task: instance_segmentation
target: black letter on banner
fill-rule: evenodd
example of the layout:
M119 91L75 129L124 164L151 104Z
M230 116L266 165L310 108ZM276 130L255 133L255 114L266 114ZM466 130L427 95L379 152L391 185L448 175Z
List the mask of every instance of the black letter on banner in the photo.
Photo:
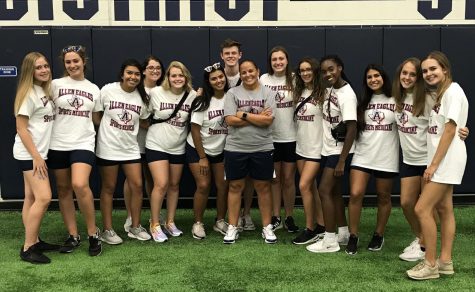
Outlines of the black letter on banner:
M465 19L475 19L475 0L466 0L466 4Z
M174 0L166 0L165 5L166 3L166 20L176 21L180 20L180 1Z
M263 20L266 21L275 21L279 19L277 19L278 5L278 1L276 0L264 0L263 11Z
M205 11L204 0L191 0L190 3L190 17L191 21L201 21L205 20Z
M52 0L39 0L38 3L38 8L39 20L52 20L54 19L53 15L53 11Z
M230 9L229 6L229 0L215 0L215 11L227 21L236 21L242 19L250 10L250 0L235 1L236 5L236 9Z
M145 17L145 21L156 21L160 20L159 13L159 0L145 0L144 7Z
M118 21L128 21L129 19L129 1L127 0L115 0L114 2L114 6L115 20Z
M78 8L77 1L73 1L63 0L63 11L74 20L88 20L92 18L98 11L98 0L85 0L84 3L84 8Z
M428 0L419 0L418 3L418 12L422 15L427 19L433 20L438 19L442 19L446 17L452 10L452 0L448 0L438 1L438 8L432 8L432 1Z
M28 11L28 5L27 1L19 0L21 1L13 1L13 9L7 9L7 7L6 0L0 0L0 20L20 20Z

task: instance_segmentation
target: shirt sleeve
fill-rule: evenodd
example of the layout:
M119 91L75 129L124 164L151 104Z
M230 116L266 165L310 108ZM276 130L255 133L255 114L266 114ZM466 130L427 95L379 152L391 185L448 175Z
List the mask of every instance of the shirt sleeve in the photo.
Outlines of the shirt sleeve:
M20 107L18 112L17 115L27 116L29 118L33 115L35 108L34 102L30 95L24 101ZM33 88L32 90L34 90Z
M357 99L355 94L353 90L347 90L344 95L340 98L338 100L342 115L342 120L345 121L356 121L357 119Z
M224 114L225 118L226 116L235 115L237 111L237 101L235 96L231 90L229 90L225 95L224 110Z
M192 112L191 117L191 123L193 123L202 126L203 124L204 119L205 115L205 111L202 111L198 112Z
M457 122L461 114L463 99L466 98L464 92L458 85L456 86L452 85L452 86L448 88L445 94L444 94L442 102L443 102L444 108L445 124L451 120Z

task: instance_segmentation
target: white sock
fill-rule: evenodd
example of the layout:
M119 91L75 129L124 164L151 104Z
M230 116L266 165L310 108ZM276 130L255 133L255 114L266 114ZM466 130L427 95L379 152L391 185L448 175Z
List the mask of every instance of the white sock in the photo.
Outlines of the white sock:
M335 239L336 235L336 233L334 232L325 232L325 233L324 237L330 239Z
M341 226L343 227L338 227L338 233L341 234L345 234L349 233L349 231L348 226Z

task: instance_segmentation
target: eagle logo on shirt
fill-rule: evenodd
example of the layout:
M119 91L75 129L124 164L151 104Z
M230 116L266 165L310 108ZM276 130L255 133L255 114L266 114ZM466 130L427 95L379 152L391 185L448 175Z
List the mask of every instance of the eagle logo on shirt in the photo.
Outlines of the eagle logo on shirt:
M373 110L368 116L372 121L378 123L376 124L381 124L385 117L384 113L377 110Z
M69 103L71 107L73 107L77 110L84 105L84 103L83 99L80 98L75 95L73 95L73 97L69 99L68 98L68 103Z
M408 121L409 119L407 114L403 111L403 113L402 111L398 118L399 122L404 126Z
M121 114L117 114L118 118L119 116L120 121L124 123L124 124L128 124L132 119L132 114L127 111L128 110L123 109Z
M275 101L279 103L280 103L285 99L285 95L283 91L277 91L276 95L275 96Z
M49 99L45 96L41 97L40 100L42 101L44 108L48 103Z

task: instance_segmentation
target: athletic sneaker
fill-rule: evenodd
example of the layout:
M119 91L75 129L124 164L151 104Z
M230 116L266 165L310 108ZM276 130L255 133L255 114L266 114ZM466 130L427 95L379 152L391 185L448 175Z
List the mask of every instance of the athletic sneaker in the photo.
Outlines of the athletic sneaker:
M414 245L413 244L412 248L405 252L404 252L398 256L402 260L412 262L416 261L423 260L425 256L425 252L421 250L420 245L418 244Z
M140 241L146 241L151 239L151 237L147 232L145 228L144 228L140 225L136 226L138 227L131 227L129 228L128 237L130 238L137 239Z
M357 248L359 240L358 236L351 234L349 238L349 239L345 252L349 255L356 255L357 253Z
M311 252L318 253L327 253L336 252L340 250L340 247L337 240L336 236L330 236L326 234L322 240L317 241L317 242L307 246L306 249Z
M409 278L416 280L423 280L439 278L440 277L437 262L432 268L429 263L424 260L411 269L407 271L407 274Z
M416 246L420 249L419 239L417 236L403 251L403 253L407 252L411 250Z
M244 230L243 227L244 223L243 221L243 217L239 216L238 218L238 222L236 227L238 228L238 232L242 232Z
M79 234L77 237L76 237L72 235L69 235L65 242L63 244L59 249L60 253L69 253L73 252L74 249L80 246L80 242L81 242Z
M373 251L379 251L382 249L384 242L384 236L381 236L375 232L371 240L368 245L368 250Z
M205 238L206 236L205 230L204 228L204 224L201 222L197 222L193 224L192 229L192 234L193 238L198 239L200 240Z
M295 244L299 245L303 245L314 242L319 238L319 235L315 232L317 231L313 231L307 228L306 228L294 239L293 239L292 243Z
M223 235L225 235L228 228L228 224L226 223L224 219L219 219L221 220L216 220L214 226L213 225L213 230L222 234Z
M452 261L443 263L445 262L440 261L440 259L437 259L437 263L438 269L439 274L447 275L451 275L454 274L453 262Z
M47 243L40 238L38 238L39 241L35 244L35 248L40 251L43 252L53 251L57 251L59 250L61 246L60 245Z
M287 216L284 222L284 226L290 234L291 233L295 233L299 231L299 227L295 225L295 224L294 220L292 216Z
M233 225L228 225L228 228L226 233L223 239L223 243L226 244L233 244L238 239L239 235L238 227L237 227Z
M111 230L104 230L100 235L100 240L107 243L108 244L113 245L117 245L123 243L123 242L122 238L117 235L113 229L109 229Z
M243 218L242 216L243 230L246 231L252 231L256 229L256 228L254 224L250 215L251 214L247 214L246 216L245 214Z
M174 222L170 222L172 223L168 223L163 226L166 232L170 235L174 237L177 237L182 235L184 233L179 229L177 228Z
M125 222L123 226L124 226L124 230L125 232L129 232L129 228L130 229L132 225L132 221L131 217L127 217Z
M150 224L150 234L151 234L154 241L162 243L162 242L166 242L168 239L167 235L163 232L161 227L159 223L153 224L155 225Z
M339 245L346 246L348 243L350 237L350 233L348 232L339 232L337 235L337 243L338 241Z
M43 255L41 251L37 248L35 243L35 245L30 246L25 252L23 246L21 247L20 254L20 258L24 261L26 261L33 264L46 264L51 262L51 261L47 256Z
M265 240L265 243L272 244L276 243L277 242L277 238L274 233L273 226L272 224L269 224L265 227L263 227L262 232L262 238L266 239Z
M97 256L101 254L102 250L102 244L99 236L100 232L100 231L97 227L95 235L89 236L89 255L92 256Z
M272 216L271 221L271 223L273 227L273 231L275 231L279 229L282 229L283 227L282 221L280 215L279 217L275 216Z

